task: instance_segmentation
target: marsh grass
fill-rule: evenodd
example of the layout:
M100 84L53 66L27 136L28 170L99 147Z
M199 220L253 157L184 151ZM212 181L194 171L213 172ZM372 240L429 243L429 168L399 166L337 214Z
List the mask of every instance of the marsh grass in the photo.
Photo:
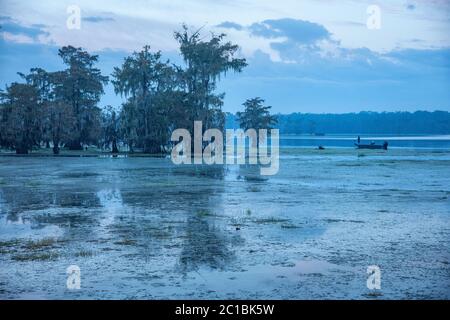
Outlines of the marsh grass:
M254 223L259 224L273 224L289 222L289 219L286 219L274 217L267 217L269 218L265 218L257 219L253 220Z
M199 217L203 217L214 216L214 213L207 209L201 209L197 211L196 215Z
M133 246L137 244L137 241L132 239L125 239L118 241L114 242L114 244L118 245L129 246Z
M255 186L250 186L249 188L248 186L248 191L251 192L260 192L261 190L259 187Z
M76 257L80 257L85 258L92 257L94 254L94 252L89 250L82 250L75 253L75 255Z
M16 239L11 239L13 240L4 241L0 241L0 249L5 248L13 247L17 247L20 243L20 240Z
M51 247L57 244L57 239L53 238L45 238L35 241L28 241L22 246L26 249L31 250L39 250L47 247Z
M301 227L290 223L284 223L286 224L282 224L281 227L281 228L286 229L298 229Z
M84 178L95 177L100 176L100 174L95 172L72 172L70 173L65 173L61 176L64 178Z
M53 252L45 252L43 253L39 253L21 254L15 255L10 259L17 261L23 262L32 261L45 261L54 260L58 258L60 254Z

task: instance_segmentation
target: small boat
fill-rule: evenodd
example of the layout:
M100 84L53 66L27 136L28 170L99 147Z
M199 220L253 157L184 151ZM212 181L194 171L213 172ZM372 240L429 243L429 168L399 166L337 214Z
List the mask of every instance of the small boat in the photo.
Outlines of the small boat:
M358 149L370 149L383 150L387 150L388 148L388 142L384 142L382 145L378 145L374 143L368 144L355 143L355 145L357 148Z

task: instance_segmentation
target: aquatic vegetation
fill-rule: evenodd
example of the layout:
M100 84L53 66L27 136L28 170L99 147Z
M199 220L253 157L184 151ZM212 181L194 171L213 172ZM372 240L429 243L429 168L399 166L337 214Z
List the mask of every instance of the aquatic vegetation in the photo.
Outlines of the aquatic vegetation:
M299 229L300 227L300 226L289 223L285 223L287 224L283 224L282 223L281 228L286 229Z
M247 188L249 189L248 190L251 192L260 192L261 190L259 187L255 186L251 186Z
M137 241L133 239L125 239L118 241L114 242L114 244L118 245L129 246L135 246L137 243Z
M40 261L44 261L53 260L57 259L59 256L59 254L54 252L42 252L37 253L33 253L21 254L14 255L10 258L13 260L21 262Z
M189 174L194 168L174 169L167 158L129 158L118 161L97 158L71 159L62 166L60 158L22 158L1 162L0 175L5 181L14 181L15 172L27 168L29 176L56 176L56 180L36 179L43 182L36 188L23 188L24 178L14 185L0 186L0 207L5 213L0 221L0 250L1 278L8 279L0 292L0 298L21 298L38 289L50 298L66 298L43 284L58 281L71 261L86 263L83 275L89 282L94 274L97 288L105 291L118 276L125 286L111 294L113 298L153 296L159 298L191 297L220 298L234 297L249 298L265 283L265 289L255 297L278 298L281 291L284 298L340 297L339 292L347 292L350 298L372 299L377 297L365 296L365 267L376 252L381 266L389 266L392 277L384 278L383 298L404 298L407 291L411 297L418 297L423 292L431 297L448 297L445 285L448 258L446 252L448 233L446 217L449 171L442 163L430 162L426 166L408 162L402 164L401 170L373 165L375 156L366 158L367 166L357 168L337 165L355 162L354 151L329 149L326 156L303 150L289 151L278 176L264 182L250 183L237 179L240 167L226 169L224 178ZM416 280L417 290L411 290L411 282L405 282L401 270L406 258L438 262L431 264L424 264L408 270ZM306 258L324 260L334 264L332 273L314 264L300 268L295 262ZM99 172L100 180L95 176L75 180L65 173ZM56 269L39 277L28 276L31 267L35 270ZM98 293L87 290L79 294L84 298L99 298ZM109 262L104 273L93 273L90 267L104 265ZM211 284L215 293L203 291L205 282ZM305 278L300 288L297 283L300 271ZM258 193L251 192L250 185L262 188ZM165 180L172 185L171 189L161 186ZM425 272L428 276L426 281L421 277ZM330 290L322 290L326 284Z
M26 242L23 246L23 248L31 250L39 250L47 247L51 247L57 244L57 239L55 238L44 238L39 240L33 241L31 240Z
M196 215L199 217L203 217L212 216L214 215L210 210L206 209L201 209L197 211Z
M268 218L264 218L254 219L253 222L259 224L275 224L280 223L289 222L289 219L280 218L276 217L266 217Z
M69 172L63 174L62 177L67 178L86 178L99 176L101 174L94 172Z
M3 248L16 247L20 244L20 240L18 239L11 239L13 240L4 241L0 241L0 248Z
M82 258L92 257L94 254L94 252L89 250L82 250L75 253L76 258L77 257L84 257Z
M267 177L266 177L259 175L245 175L244 178L245 181L252 182L262 182L267 181Z
M364 221L357 220L353 220L337 219L333 219L329 218L327 219L323 219L328 223L337 223L342 222L346 223L344 222L353 223L364 223Z

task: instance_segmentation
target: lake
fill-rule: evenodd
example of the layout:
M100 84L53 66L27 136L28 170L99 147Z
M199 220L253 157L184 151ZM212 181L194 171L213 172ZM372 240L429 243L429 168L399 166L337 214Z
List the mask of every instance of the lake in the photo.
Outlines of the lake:
M352 140L333 140L326 137L307 139L291 137L283 140L280 156L280 170L277 175L261 178L256 166L174 166L168 158L109 158L0 157L0 299L323 299L450 299L450 151L446 142L414 142L413 148L394 148L387 151L359 151L352 148L341 148L343 143L353 144ZM381 289L375 293L367 288L367 266L378 265L381 271ZM75 264L81 269L81 290L68 290L66 268ZM328 148L323 151L305 147L319 141Z
M450 149L450 135L436 135L432 136L426 135L405 135L401 136L391 135L360 135L361 141L363 143L369 143L374 142L377 144L383 144L384 141L388 141L390 148L414 148L443 149ZM353 147L356 141L358 136L354 135L327 135L323 136L301 135L282 135L280 138L280 145L286 147L315 147L319 146L332 147L344 147L346 148Z

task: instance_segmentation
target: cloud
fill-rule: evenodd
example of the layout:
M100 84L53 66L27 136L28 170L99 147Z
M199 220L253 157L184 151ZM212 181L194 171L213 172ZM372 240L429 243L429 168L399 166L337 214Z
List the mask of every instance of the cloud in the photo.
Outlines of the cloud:
M29 26L19 24L19 23L10 17L6 16L0 16L0 23L1 27L0 32L1 36L4 41L26 44L37 43L43 38L50 34L44 30L45 25L41 24L33 24Z
M307 21L284 18L286 19L270 20L266 20L260 23L251 24L250 29L252 34L268 38L273 38L286 37L295 42L305 44L313 43L313 42L329 38L330 34L326 28L319 24Z
M42 35L48 35L47 31L42 30L45 26L41 24L33 24L29 26L23 25L11 18L3 15L0 19L1 31L5 32L11 35L17 35L25 36L29 38L34 39Z
M3 39L6 41L18 43L23 44L31 44L35 42L35 40L31 37L28 36L24 34L14 34L7 32L2 32L1 34Z
M240 31L243 29L243 28L244 27L239 24L232 22L226 21L216 26L216 27L228 29L234 29Z
M115 19L111 17L92 16L87 16L89 17L84 17L83 16L82 21L94 23L106 22L111 21L115 21Z
M277 112L335 112L369 110L383 111L390 110L416 110L420 108L431 110L439 109L450 110L450 93L447 89L450 85L450 49L432 50L401 50L386 54L379 54L367 49L341 49L339 58L324 58L316 54L308 54L305 62L287 64L272 62L268 55L257 53L242 74L226 78L223 82L221 89L227 92L225 104L232 111L237 111L241 102L251 96L262 96L267 98Z
M113 67L121 64L124 56L148 43L176 63L181 63L169 55L178 56L178 44L173 38L173 31L181 28L184 21L194 29L201 28L206 39L210 32L225 32L228 40L240 46L239 55L248 59L249 65L241 75L229 75L222 81L220 90L226 91L225 111L234 111L250 96L266 96L277 112L304 111L357 111L362 109L391 110L396 107L415 108L450 108L450 66L450 39L448 35L448 0L407 0L383 6L382 29L375 32L366 28L366 2L357 5L355 1L304 1L288 0L282 2L251 0L240 2L194 0L188 4L182 0L164 2L151 0L133 3L77 0L82 8L83 22L80 30L66 29L66 4L71 2L43 0L29 3L3 1L0 6L4 15L0 20L0 64L0 87L11 82L17 71L26 72L32 65L57 70L63 68L57 54L58 47L69 44L82 47L91 52L99 55L99 67L108 75ZM103 99L102 104L119 105L111 89ZM415 5L414 12L406 8L408 2Z
M331 38L331 33L323 26L319 24L303 20L299 20L287 18L281 19L273 19L256 22L246 26L226 21L216 26L219 28L227 29L227 33L231 36L231 40L237 42L242 48L242 52L248 57L254 56L256 52L260 52L269 56L273 62L295 63L304 58L312 51L319 51L321 47L326 47L325 42L335 43Z

